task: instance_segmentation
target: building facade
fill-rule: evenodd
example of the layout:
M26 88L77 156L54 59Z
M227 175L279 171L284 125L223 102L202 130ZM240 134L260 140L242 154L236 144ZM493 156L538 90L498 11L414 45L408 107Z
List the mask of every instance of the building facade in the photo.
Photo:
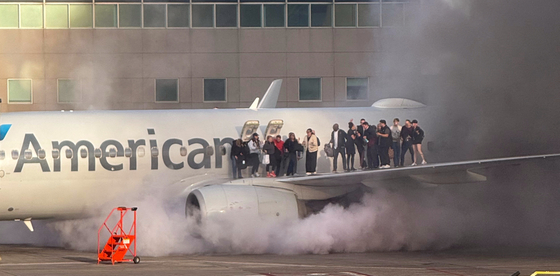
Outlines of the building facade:
M382 38L396 28L405 28L410 12L418 8L419 2L402 0L358 2L345 0L338 2L263 1L257 2L243 0L212 2L198 0L140 1L136 0L80 2L35 1L9 2L0 0L0 95L3 111L117 109L218 108L248 107L255 98L263 95L272 80L280 78L284 80L278 107L368 106L381 97L377 86L382 68L378 64L384 55Z

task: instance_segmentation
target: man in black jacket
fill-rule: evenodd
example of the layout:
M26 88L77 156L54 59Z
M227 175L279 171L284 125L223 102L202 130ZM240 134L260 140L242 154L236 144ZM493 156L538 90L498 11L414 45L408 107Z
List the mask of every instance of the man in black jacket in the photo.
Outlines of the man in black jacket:
M347 135L344 130L339 129L339 125L334 123L333 127L333 131L331 134L331 138L330 142L332 145L333 150L334 154L333 165L333 173L336 173L337 169L337 165L338 157L339 153L342 157L343 167L344 170L347 170L346 162L345 149L346 139Z
M365 161L365 153L367 149L367 147L364 140L365 136L365 132L364 125L366 123L365 119L361 118L360 123L357 127L357 131L356 135L355 142L359 156L360 164L361 169L366 169L367 165Z
M385 120L380 120L380 127L377 132L378 140L378 144L379 148L378 148L380 159L380 169L390 168L389 149L392 143L391 131L389 127L387 127Z

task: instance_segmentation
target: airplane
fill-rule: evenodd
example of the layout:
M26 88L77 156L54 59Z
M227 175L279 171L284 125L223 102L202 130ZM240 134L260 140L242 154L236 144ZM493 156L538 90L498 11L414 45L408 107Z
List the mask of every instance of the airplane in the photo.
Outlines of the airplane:
M22 221L33 232L32 220L81 218L112 208L109 203L123 199L133 192L152 188L169 190L171 195L182 198L187 215L197 212L203 217L225 215L235 212L245 212L252 215L285 219L298 219L309 214L304 202L315 200L326 200L344 195L364 186L372 187L381 183L391 183L412 181L432 185L480 182L487 179L479 170L500 165L517 164L533 160L558 158L560 154L539 155L432 164L421 166L336 174L328 173L302 177L228 179L231 174L230 145L234 139L242 138L247 142L253 133L261 133L260 137L282 134L285 138L290 131L303 138L306 128L313 128L324 145L329 142L333 123L338 122L343 130L348 119L405 117L419 119L427 133L436 127L438 121L432 120L437 111L416 101L396 98L379 100L370 107L334 108L276 108L282 80L274 80L261 101L258 97L249 108L238 109L113 111L37 112L6 113L0 115L0 220ZM331 161L321 148L319 155L319 172L330 172ZM303 171L304 162L299 162L299 172Z

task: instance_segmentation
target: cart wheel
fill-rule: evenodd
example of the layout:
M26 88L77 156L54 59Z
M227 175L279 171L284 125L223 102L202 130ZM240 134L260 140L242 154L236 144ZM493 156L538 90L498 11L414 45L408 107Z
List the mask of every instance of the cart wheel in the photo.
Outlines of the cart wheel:
M136 256L133 258L134 265L135 264L141 263L140 262L140 257Z

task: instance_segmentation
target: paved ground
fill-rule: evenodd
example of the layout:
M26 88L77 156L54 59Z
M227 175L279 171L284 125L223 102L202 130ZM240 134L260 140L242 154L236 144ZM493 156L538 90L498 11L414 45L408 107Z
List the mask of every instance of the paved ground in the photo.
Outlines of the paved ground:
M57 248L39 248L30 246L10 245L0 245L0 276L9 275L209 275L265 275L270 276L307 275L311 276L330 275L342 276L393 275L500 275L510 276L518 270L523 275L529 275L535 270L560 270L560 249L549 250L545 248L531 249L477 249L451 250L436 252L388 252L351 254L305 255L282 256L274 255L193 255L162 257L144 257L140 264L125 263L113 266L105 264L97 265L95 252L80 252Z

